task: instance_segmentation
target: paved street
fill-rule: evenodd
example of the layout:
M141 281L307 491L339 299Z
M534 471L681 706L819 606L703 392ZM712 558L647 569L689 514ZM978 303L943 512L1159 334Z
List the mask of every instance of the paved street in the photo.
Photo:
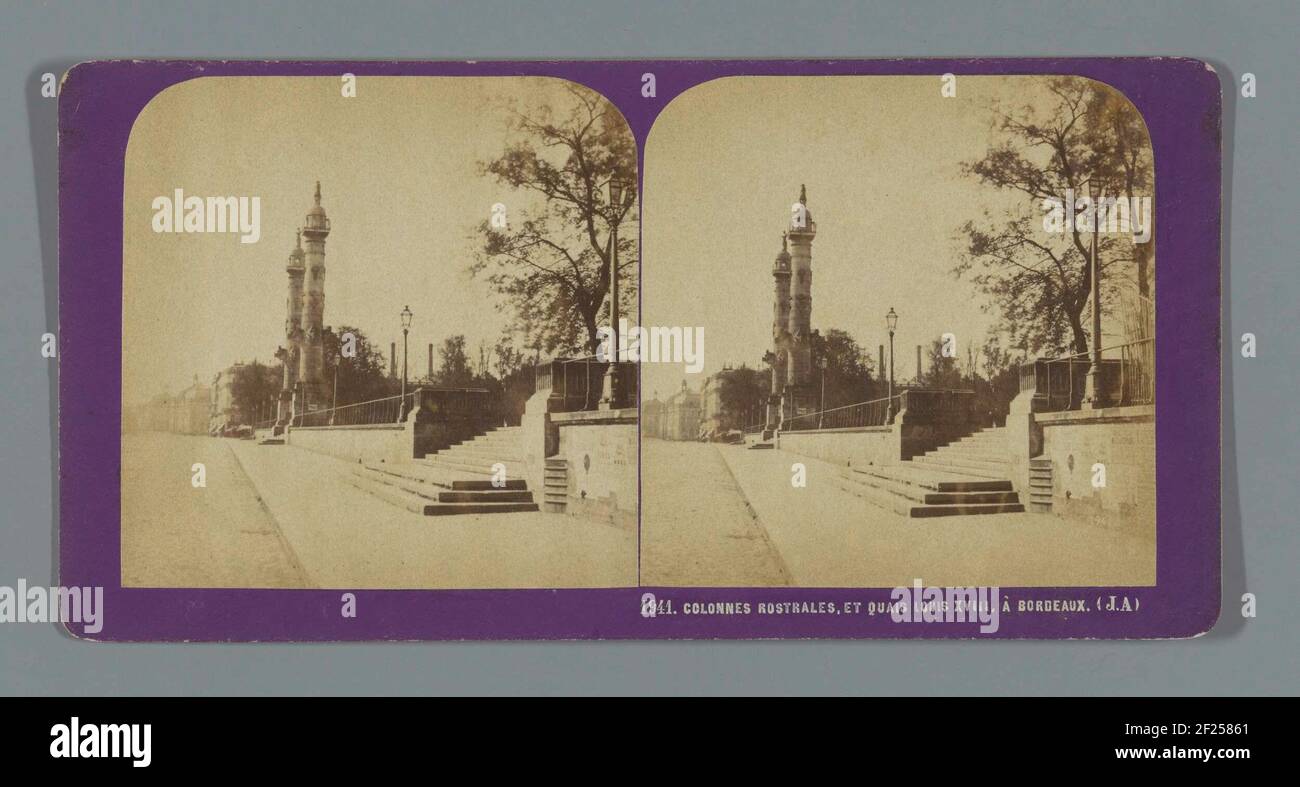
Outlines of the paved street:
M636 534L610 525L563 515L528 513L428 517L397 508L343 482L351 466L346 462L291 446L261 446L252 441L152 434L123 436L132 483L123 482L123 572L133 585L174 586L381 588L498 588L634 586L636 582ZM208 463L208 489L191 489L189 467L195 460Z
M789 584L820 587L890 587L909 584L917 577L932 585L1071 586L1154 584L1154 543L1119 531L1076 524L1051 515L1028 513L913 519L882 509L840 489L834 480L837 466L778 450L753 451L742 447L648 440L643 449L643 580L646 584L723 586ZM807 488L791 487L791 464L803 461L809 474ZM757 516L741 531L737 514L747 502ZM728 548L737 532L748 533L749 549ZM664 482L687 483L681 494L673 494ZM785 576L773 575L773 565L784 566ZM690 559L703 553L708 559Z
M791 577L779 553L745 501L716 446L708 444L647 439L642 444L642 584L654 586L707 586L730 587L790 585Z
M231 442L204 437L153 432L123 435L122 498L122 584L133 587L250 587L279 588L311 586L305 573L229 447ZM205 464L207 488L193 488L191 467L195 463Z

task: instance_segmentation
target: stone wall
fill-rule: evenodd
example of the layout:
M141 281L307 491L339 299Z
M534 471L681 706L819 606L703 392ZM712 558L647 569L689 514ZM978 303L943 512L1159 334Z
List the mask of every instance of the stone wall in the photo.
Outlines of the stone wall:
M1156 470L1154 406L1137 406L1034 414L1034 420L1042 432L1043 458L1052 460L1052 511L1066 517L1083 519L1104 527L1121 528L1144 535L1154 536L1156 501ZM1105 487L1093 488L1094 464L1105 465Z
M826 429L777 431L776 447L815 458L852 466L867 464L882 465L907 460L971 433L975 427L973 417L973 393L969 391L915 388L904 390L897 399L900 408L890 425ZM884 421L884 400L878 400L881 410L875 420ZM869 412L864 421L870 422Z
M973 392L937 389L907 389L900 394L900 408L893 425L900 433L899 459L906 460L933 450L972 433L976 427Z
M638 424L636 407L621 410L554 413L550 416L558 431L558 450L553 458L565 460L568 471L568 484L566 513L609 521L618 526L635 530L639 497L638 486Z
M781 449L802 455L846 466L889 465L900 461L902 449L899 430L892 426L869 427L783 432L776 433L776 446Z
M414 453L413 432L402 424L322 427L288 427L286 439L287 444L354 462L365 460L380 460L388 462L410 461Z
M521 421L522 438L520 443L525 463L524 478L537 499L541 499L544 488L544 480L543 473L546 456L558 449L558 435L551 421L550 406L558 406L558 402L550 397L550 388L536 391L527 401Z

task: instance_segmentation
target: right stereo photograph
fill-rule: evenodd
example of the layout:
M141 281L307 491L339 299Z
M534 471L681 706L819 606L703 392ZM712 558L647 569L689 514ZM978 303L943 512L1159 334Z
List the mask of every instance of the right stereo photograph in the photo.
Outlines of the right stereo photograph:
M703 83L677 96L657 118L645 143L641 322L693 334L703 351L696 365L643 363L641 386L641 585L664 587L886 588L912 585L1035 587L1148 587L1156 584L1155 242L1153 149L1143 117L1123 94L1101 82L1074 76L962 76L948 85L932 76L735 76Z

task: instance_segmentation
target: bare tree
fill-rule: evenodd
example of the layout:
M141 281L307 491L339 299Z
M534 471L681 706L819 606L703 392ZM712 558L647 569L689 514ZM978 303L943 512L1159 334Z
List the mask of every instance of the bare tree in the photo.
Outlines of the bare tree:
M1064 201L1070 194L1091 199L1094 205L1105 196L1133 195L1149 183L1150 152L1144 125L1131 105L1107 86L1077 77L1054 78L1046 86L1053 100L1047 110L1034 106L998 111L998 129L1004 138L981 159L963 166L966 174L997 189L1017 192L1025 197L1008 213L997 217L986 212L981 220L968 222L959 229L967 249L953 272L959 276L967 275L991 297L1002 313L1002 328L1010 335L1013 345L1027 351L1071 349L1080 353L1088 351L1088 336L1083 317L1091 293L1093 248L1098 256L1097 269L1102 275L1112 266L1139 262L1138 280L1143 282L1150 253L1130 238L1100 232L1081 221L1071 221L1063 234L1050 234L1043 229L1042 220L1046 201ZM1103 275L1103 307L1115 290L1115 281Z
M527 345L548 353L558 350L596 349L599 323L608 312L612 223L621 220L618 250L621 306L627 314L636 302L637 239L636 214L629 206L610 207L605 186L614 177L634 187L637 169L636 144L624 119L604 97L579 85L569 84L566 105L511 112L510 127L517 137L498 158L481 164L483 173L514 189L541 197L541 208L528 212L515 210L504 228L487 219L475 229L483 244L470 269L474 275L485 275L515 312L514 329L526 336Z

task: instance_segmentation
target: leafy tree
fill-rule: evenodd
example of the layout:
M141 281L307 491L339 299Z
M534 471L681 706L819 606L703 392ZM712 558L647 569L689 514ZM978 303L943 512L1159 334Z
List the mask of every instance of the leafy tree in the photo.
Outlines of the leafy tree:
M282 385L283 367L278 364L271 366L263 364L255 359L250 363L235 367L231 382L231 396L233 411L230 417L232 424L253 425L276 414L275 404Z
M989 415L994 423L1003 423L1011 402L1019 392L1019 371L1020 361L1009 352L1003 349L998 336L994 335L988 338L980 351L981 359L981 368L975 388L977 396L976 408L978 412Z
M493 348L493 368L498 379L504 380L517 374L529 365L529 360L525 354L513 345L509 335L499 338Z
M334 401L335 370L337 369L337 406L369 401L396 394L401 386L387 375L386 357L379 348L375 346L361 329L344 325L336 329L326 328L323 335L324 355L323 377L326 395ZM344 349L349 350L349 354L343 354Z
M509 336L502 336L493 347L495 379L500 387L500 396L503 415L510 424L518 424L525 408L526 402L533 392L535 368L533 362L524 352L515 348Z
M945 356L943 352L944 343L941 337L933 340L928 351L928 361L927 370L923 375L924 386L931 388L962 389L968 376L963 374L956 356Z
M814 373L813 385L817 387L819 396L822 382L821 365L825 366L825 391L823 409L828 410L873 399L884 395L873 382L872 362L869 354L847 331L831 328L824 333L816 332L812 333Z
M742 366L721 371L718 379L719 391L720 427L723 431L742 429L763 418L760 402L764 401L770 389L770 373Z
M466 340L464 335L457 334L446 338L439 350L440 366L435 375L435 382L439 387L454 388L472 387L475 380L475 375L471 367L466 350Z
M529 344L549 354L558 350L596 352L598 327L608 319L612 224L620 221L618 250L621 310L630 315L636 302L637 214L627 206L609 206L605 184L613 177L631 185L636 183L637 146L626 123L614 106L596 92L570 83L563 106L544 106L513 112L509 127L515 138L498 158L480 164L483 173L521 193L541 198L539 208L510 210L506 226L495 226L489 217L475 229L482 245L469 269L473 275L484 275L515 312L514 329L526 336Z

